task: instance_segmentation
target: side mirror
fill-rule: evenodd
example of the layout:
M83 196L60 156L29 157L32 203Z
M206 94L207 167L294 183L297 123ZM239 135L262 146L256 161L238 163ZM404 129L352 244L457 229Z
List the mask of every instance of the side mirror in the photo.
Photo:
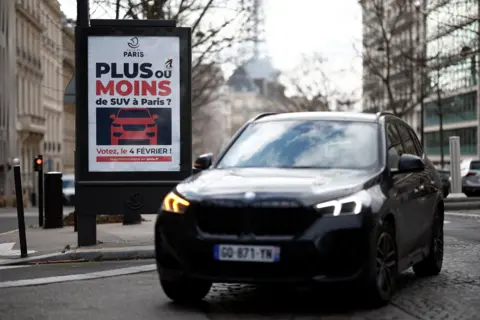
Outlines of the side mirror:
M193 172L194 174L206 169L207 169L212 165L213 159L213 154L211 153L208 153L201 155L194 161L193 166Z
M395 173L406 173L419 172L424 170L425 169L425 165L423 160L419 157L415 155L409 154L403 154L400 158L398 164L398 170L395 171Z
M109 118L112 120L115 120L116 118L115 114L110 114Z
M158 114L155 114L151 117L155 120L157 120L159 118Z

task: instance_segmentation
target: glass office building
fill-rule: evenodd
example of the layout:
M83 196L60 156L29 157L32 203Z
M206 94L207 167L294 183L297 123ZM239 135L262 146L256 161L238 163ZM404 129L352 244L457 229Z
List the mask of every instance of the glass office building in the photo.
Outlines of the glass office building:
M427 9L428 15L426 20L428 69L427 79L428 79L427 89L430 93L424 104L425 146L428 155L436 163L440 163L440 151L443 144L445 164L449 162L449 136L460 136L462 158L477 156L477 136L478 124L477 103L477 85L479 60L478 56L479 34L478 16L479 16L478 0L468 0L456 1L435 0L429 1ZM442 109L444 140L440 142L440 119L439 114Z

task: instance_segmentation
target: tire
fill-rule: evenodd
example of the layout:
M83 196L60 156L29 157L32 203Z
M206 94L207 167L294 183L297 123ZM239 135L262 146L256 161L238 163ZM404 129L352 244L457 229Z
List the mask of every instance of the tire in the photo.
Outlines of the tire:
M198 280L188 279L183 279L179 280L171 281L164 280L160 280L162 288L166 296L175 302L182 303L193 303L201 301L209 292L211 288L212 284L211 282Z
M368 306L378 308L387 305L395 293L396 289L398 270L398 254L394 226L386 223L378 227L375 237L375 245L370 261L369 267L366 273L362 290L362 295L366 297ZM388 249L385 249L385 244L388 244Z
M443 263L444 241L444 237L443 228L444 224L443 217L443 213L437 208L435 215L434 220L432 227L432 237L430 245L430 251L428 256L422 261L414 265L413 269L416 275L420 277L434 276L439 274L441 271Z

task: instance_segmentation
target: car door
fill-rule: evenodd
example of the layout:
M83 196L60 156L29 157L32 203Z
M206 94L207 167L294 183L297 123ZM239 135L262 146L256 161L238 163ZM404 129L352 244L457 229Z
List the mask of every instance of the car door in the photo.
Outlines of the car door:
M415 248L418 238L418 228L415 224L415 216L414 212L416 207L416 202L414 189L419 187L419 182L416 176L411 173L400 173L392 176L393 182L393 186L389 196L392 201L392 207L395 212L397 228L397 241L399 258L403 258L412 252ZM389 169L398 169L398 162L402 154L406 153L404 145L394 122L387 123L388 163Z
M408 195L410 200L409 204L408 219L414 233L410 239L409 247L411 252L423 246L422 240L423 236L423 231L426 220L425 214L426 178L425 171L421 172L414 172L409 174L409 193ZM402 123L398 122L396 125L401 140L404 147L405 153L419 156L419 153L411 136L408 127Z
M418 194L419 206L418 218L419 222L419 248L429 244L431 238L432 224L438 197L441 190L441 182L434 166L424 154L423 149L414 131L407 126L404 126L410 136L412 144L412 152L416 152L416 154L424 160L425 166L425 170L418 173L420 181L420 185Z

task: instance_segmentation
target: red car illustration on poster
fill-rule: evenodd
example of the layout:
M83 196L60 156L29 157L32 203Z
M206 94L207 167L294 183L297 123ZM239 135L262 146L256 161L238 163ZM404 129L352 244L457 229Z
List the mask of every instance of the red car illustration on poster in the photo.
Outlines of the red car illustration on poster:
M110 119L114 120L111 124L111 145L157 145L158 126L155 120L158 119L158 115L150 113L149 109L145 108L122 108L115 114L110 114Z

